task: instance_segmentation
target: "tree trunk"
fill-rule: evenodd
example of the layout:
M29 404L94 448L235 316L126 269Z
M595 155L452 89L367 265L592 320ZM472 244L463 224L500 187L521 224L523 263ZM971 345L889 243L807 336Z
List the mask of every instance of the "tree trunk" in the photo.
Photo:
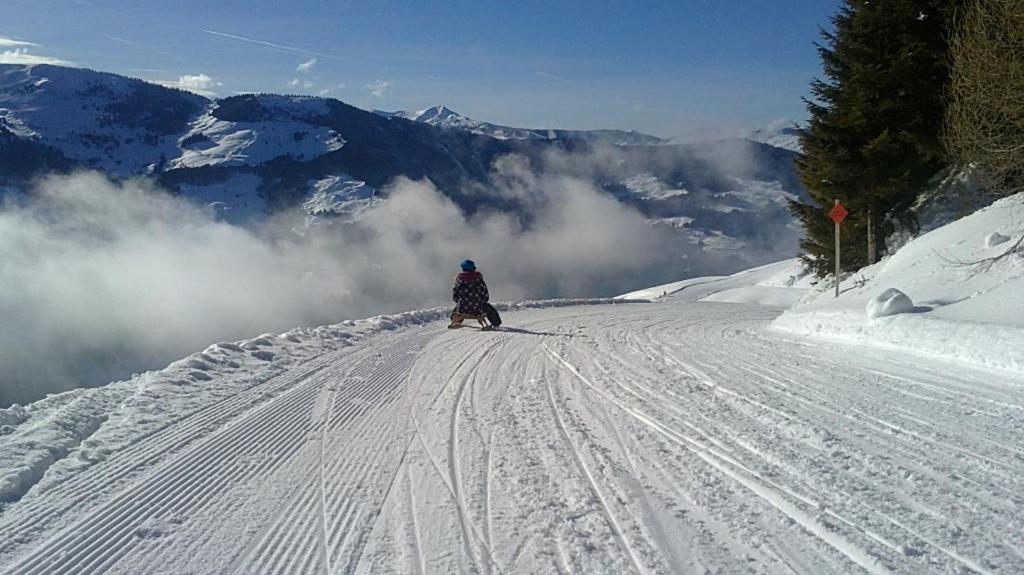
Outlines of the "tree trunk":
M867 261L869 266L877 262L877 256L878 252L877 247L877 240L875 232L874 217L874 206L869 204L867 212Z

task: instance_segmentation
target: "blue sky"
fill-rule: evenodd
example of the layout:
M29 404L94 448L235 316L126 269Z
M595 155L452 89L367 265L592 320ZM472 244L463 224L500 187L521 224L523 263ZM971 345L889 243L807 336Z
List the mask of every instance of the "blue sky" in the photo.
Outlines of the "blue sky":
M0 61L62 60L91 68L179 85L223 96L247 91L322 94L368 109L418 109L442 103L472 118L523 127L604 128L634 129L661 136L687 139L736 135L781 118L803 119L808 81L820 71L813 43L838 6L840 0L681 0L661 2L549 1L486 2L458 1L430 2L273 0L5 0L0 8Z

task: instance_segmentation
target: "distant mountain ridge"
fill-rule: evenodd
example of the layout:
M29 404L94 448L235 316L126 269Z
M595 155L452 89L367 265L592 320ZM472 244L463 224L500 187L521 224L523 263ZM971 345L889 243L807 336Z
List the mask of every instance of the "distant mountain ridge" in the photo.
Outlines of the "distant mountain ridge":
M84 168L98 170L114 178L149 176L167 189L212 208L225 221L242 224L284 209L301 208L311 217L350 219L387 201L388 184L396 178L428 179L468 215L483 210L526 216L526 205L494 191L490 181L495 160L510 153L525 157L533 171L574 177L639 210L653 225L667 226L687 241L736 257L735 269L795 254L800 233L788 211L788 199L806 196L793 168L796 152L747 139L677 144L634 132L519 129L471 120L441 105L413 114L368 112L334 99L270 94L248 94L216 99L108 73L46 65L0 65L0 191L26 189L35 176Z
M389 118L400 118L448 129L458 129L503 140L514 139L551 141L569 139L623 146L636 145L660 145L670 143L664 139L634 131L628 131L611 129L581 130L519 128L493 124L489 122L474 120L458 113L443 105L439 105L417 111L406 111L388 112L377 110L373 112Z
M800 142L801 128L794 122L787 120L778 120L763 128L755 130L747 136L748 139L799 153L803 152Z

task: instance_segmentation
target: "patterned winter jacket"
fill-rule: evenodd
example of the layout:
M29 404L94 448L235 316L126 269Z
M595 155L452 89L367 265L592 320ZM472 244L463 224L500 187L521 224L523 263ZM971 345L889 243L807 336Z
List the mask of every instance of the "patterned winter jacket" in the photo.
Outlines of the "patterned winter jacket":
M462 272L457 275L452 291L452 298L456 304L456 311L463 314L472 315L484 314L483 305L489 301L488 289L481 274L475 270L470 272Z

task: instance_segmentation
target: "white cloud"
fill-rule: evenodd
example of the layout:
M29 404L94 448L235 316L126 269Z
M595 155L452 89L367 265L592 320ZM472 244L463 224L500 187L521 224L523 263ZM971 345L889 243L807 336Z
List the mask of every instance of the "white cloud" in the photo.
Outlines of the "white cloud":
M206 74L201 73L196 75L181 75L177 81L158 81L157 83L164 86L186 90L205 96L212 96L216 95L215 89L223 84Z
M48 56L43 56L30 53L30 48L39 48L41 45L31 42L0 36L0 48L11 48L0 52L0 64L30 65L41 64L46 64L62 66L76 66L77 64L57 58Z
M184 89L195 90L209 90L215 87L222 85L221 82L216 81L211 77L205 74L199 74L197 75L184 75L179 78L179 83Z
M315 56L304 62L299 64L296 68L296 72L306 74L310 73L319 60Z
M376 97L381 97L393 86L393 82L385 80L378 79L364 86L370 91L370 93Z
M314 82L307 80L302 80L298 78L293 78L288 84L290 87L297 88L301 87L305 89L310 89L315 85Z
M343 91L347 88L347 84L343 83L339 83L332 86L328 86L324 87L317 91L317 95L321 97L326 97L331 94L336 92Z
M0 398L22 402L70 388L103 383L160 366L212 342L236 340L259 333L446 304L445 290L459 261L471 257L481 263L498 300L622 293L645 283L639 276L648 264L662 268L665 257L678 258L683 251L669 242L667 232L648 225L643 215L582 181L535 174L525 158L500 159L488 187L530 209L529 228L506 214L481 214L471 218L429 182L396 181L387 195L390 200L350 225L313 227L300 237L292 230L307 219L300 211L277 214L277 220L245 229L216 221L212 210L159 190L146 181L111 182L97 173L50 178L40 183L26 202L0 203L0 286L4 286L0 311L17 310L5 315L0 340Z
M43 64L62 66L76 66L75 63L48 56L43 56L29 53L28 48L14 48L16 49L0 52L0 64L30 65Z
M30 42L16 40L9 38L4 37L0 37L0 47L39 47L40 45Z

